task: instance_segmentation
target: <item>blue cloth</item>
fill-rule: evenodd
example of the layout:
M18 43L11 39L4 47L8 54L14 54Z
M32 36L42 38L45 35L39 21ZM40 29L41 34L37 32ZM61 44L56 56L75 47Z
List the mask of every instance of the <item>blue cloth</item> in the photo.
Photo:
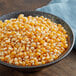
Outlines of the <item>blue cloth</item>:
M54 0L50 1L47 5L37 9L35 10L40 11L53 14L61 18L69 24L74 32L76 38L76 0ZM75 44L74 48L76 49L76 41L75 39Z

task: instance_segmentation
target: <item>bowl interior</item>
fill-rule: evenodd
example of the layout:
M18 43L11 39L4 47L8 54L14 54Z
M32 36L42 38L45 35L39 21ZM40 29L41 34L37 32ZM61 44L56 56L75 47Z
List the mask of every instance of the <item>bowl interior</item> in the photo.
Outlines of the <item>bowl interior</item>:
M59 56L59 58L52 62L42 65L36 66L32 66L33 68L40 67L48 66L59 61L65 57L69 54L74 44L74 36L72 31L68 24L64 21L58 17L51 14L46 13L42 12L34 11L21 11L19 12L15 12L5 15L1 16L0 19L0 20L4 21L4 20L13 18L17 18L19 14L24 14L26 16L31 16L29 15L34 16L43 16L47 18L48 18L54 22L59 23L57 24L62 24L62 25L65 29L67 32L69 36L68 42L69 44L69 46L65 52ZM4 62L0 61L1 64L11 67L20 68L32 68L30 67L25 67L12 65Z

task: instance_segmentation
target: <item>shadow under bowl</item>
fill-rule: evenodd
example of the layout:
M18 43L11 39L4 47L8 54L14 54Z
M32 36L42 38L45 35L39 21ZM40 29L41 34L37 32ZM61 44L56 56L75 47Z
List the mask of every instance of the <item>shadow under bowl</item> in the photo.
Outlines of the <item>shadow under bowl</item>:
M22 67L24 66L18 66L6 63L2 61L0 61L0 65L1 64L5 66L13 69L16 70L23 72L33 72L38 71L44 68L52 65L63 59L65 57L70 53L73 47L75 40L75 38L72 30L68 24L64 21L58 17L54 15L42 12L36 11L20 11L18 12L14 12L4 15L0 17L0 20L4 21L4 20L13 18L17 18L19 14L24 14L26 16L31 16L29 15L34 16L43 16L47 18L48 18L54 22L56 22L58 24L62 24L62 25L65 29L67 32L69 36L68 42L69 46L66 51L59 56L58 59L55 60L49 63L37 66L28 66Z

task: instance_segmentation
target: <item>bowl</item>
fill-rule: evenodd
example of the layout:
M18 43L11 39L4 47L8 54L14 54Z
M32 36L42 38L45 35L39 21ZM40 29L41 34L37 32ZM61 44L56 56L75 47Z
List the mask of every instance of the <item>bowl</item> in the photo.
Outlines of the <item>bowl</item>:
M70 26L64 21L58 17L51 14L46 13L37 11L20 11L18 12L14 12L4 15L0 17L0 20L4 21L4 20L13 18L17 18L19 14L24 14L26 16L30 16L28 15L35 16L43 16L47 18L48 18L54 22L59 23L57 24L62 24L62 25L65 29L67 32L69 36L68 41L69 46L65 52L60 55L57 59L49 63L41 65L35 66L28 66L22 67L24 66L18 66L6 63L2 61L0 61L0 65L1 64L12 69L17 70L21 72L35 72L47 67L48 67L56 63L66 57L71 51L73 47L75 40L73 32Z

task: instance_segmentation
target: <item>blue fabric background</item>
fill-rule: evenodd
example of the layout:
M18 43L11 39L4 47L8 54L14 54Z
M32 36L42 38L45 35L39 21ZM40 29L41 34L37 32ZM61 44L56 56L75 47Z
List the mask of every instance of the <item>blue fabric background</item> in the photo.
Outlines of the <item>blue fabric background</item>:
M53 14L61 18L69 24L74 32L75 36L76 39L76 0L53 0L51 1L47 4L47 5L37 9L35 10L40 11ZM75 44L74 48L76 49L76 41L75 39Z

